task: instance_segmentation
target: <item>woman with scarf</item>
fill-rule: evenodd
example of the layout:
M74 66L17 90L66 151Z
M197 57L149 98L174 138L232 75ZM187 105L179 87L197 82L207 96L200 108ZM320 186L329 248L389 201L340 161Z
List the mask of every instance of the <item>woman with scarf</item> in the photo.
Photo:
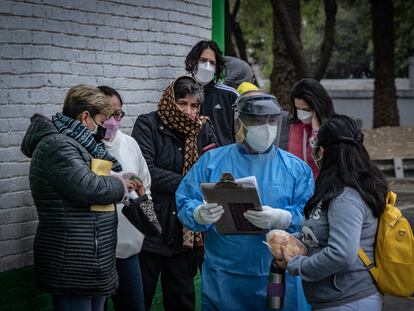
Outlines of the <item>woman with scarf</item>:
M161 98L156 111L139 116L134 126L132 135L137 141L147 162L152 181L151 191L156 213L162 227L162 236L150 238L146 237L139 257L142 274L146 310L150 309L160 273L163 296L164 310L179 310L186 311L195 309L195 293L193 279L197 272L197 247L202 245L201 235L190 231L184 228L176 216L175 193L183 177L196 161L203 148L216 142L215 135L206 118L199 115L199 110L203 100L203 93L200 87L192 77L180 77L167 87Z
M51 120L36 113L31 119L31 123L21 145L22 152L32 159L30 169L30 186L39 221L34 242L34 268L36 275L37 286L42 290L52 294L54 310L102 310L106 297L114 292L118 284L115 262L116 235L117 217L114 204L124 198L127 186L134 186L123 181L121 177L108 176L110 170L119 172L123 169L118 161L106 151L100 140L104 135L105 129L101 126L113 112L111 105L98 88L85 85L78 85L70 89L64 101L63 112L55 114Z

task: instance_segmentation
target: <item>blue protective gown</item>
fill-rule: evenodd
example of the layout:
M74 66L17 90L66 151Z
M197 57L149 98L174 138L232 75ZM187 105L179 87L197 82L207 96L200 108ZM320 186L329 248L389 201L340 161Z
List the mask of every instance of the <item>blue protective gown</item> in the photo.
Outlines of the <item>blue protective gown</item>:
M287 232L297 232L301 225L304 205L313 193L314 184L311 169L303 161L291 154L280 149L273 147L265 154L249 154L241 144L233 144L212 150L203 155L187 174L182 181L176 193L178 217L185 226L194 231L205 231L205 256L203 278L217 284L205 284L203 279L203 310L267 310L265 301L266 297L267 279L272 257L266 245L262 243L265 239L265 235L222 235L217 232L214 225L201 225L195 222L193 215L194 209L203 202L200 184L206 182L218 182L223 172L230 172L235 179L254 175L257 179L261 204L290 211L292 215L292 220ZM283 310L311 310L304 297L300 278L287 275L286 284L285 304ZM259 288L253 290L250 285L255 276L260 284ZM231 283L231 275L237 276L237 281ZM214 275L210 272L219 272Z

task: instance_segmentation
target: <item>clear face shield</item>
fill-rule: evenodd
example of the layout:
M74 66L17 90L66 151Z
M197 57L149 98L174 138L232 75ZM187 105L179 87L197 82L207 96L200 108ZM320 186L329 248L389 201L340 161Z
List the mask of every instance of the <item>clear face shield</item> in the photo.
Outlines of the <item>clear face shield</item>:
M254 93L240 96L236 103L238 110L236 114L237 119L236 124L237 130L235 134L237 142L248 146L248 151L252 153L265 153L273 144L276 148L279 146L280 134L282 126L282 110L274 96L261 93Z
M254 117L241 114L239 119L240 129L238 132L237 142L244 143L246 144L256 152L261 153L266 152L273 144L276 148L279 146L280 134L280 130L282 127L282 114L278 115L258 116Z

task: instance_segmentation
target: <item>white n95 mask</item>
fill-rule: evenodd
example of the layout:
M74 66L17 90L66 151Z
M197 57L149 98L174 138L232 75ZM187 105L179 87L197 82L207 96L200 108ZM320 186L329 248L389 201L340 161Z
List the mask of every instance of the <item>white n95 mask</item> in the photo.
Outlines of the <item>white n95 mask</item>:
M275 139L277 135L277 125L262 124L264 125L252 126L247 126L246 141L251 148L260 153L264 152L271 146Z
M211 81L213 80L215 72L215 67L212 65L207 61L208 62L200 63L198 64L196 73L194 75L195 80L199 83L203 85L207 84Z
M297 109L297 116L299 120L305 124L310 124L312 120L313 114L314 113L310 111L306 111L301 109Z

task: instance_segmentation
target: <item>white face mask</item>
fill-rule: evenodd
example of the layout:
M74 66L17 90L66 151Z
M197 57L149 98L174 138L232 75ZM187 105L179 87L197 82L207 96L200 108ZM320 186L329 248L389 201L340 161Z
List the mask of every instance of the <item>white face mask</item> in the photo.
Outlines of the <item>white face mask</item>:
M306 111L301 109L297 109L297 116L299 120L305 124L310 124L312 122L313 112L309 111Z
M211 81L213 80L215 72L215 67L212 65L207 61L208 62L200 63L198 64L196 73L194 75L195 80L199 83L203 85L207 84Z
M264 125L252 126L247 126L246 141L251 148L260 153L265 152L271 146L275 139L277 135L277 125L262 124Z

